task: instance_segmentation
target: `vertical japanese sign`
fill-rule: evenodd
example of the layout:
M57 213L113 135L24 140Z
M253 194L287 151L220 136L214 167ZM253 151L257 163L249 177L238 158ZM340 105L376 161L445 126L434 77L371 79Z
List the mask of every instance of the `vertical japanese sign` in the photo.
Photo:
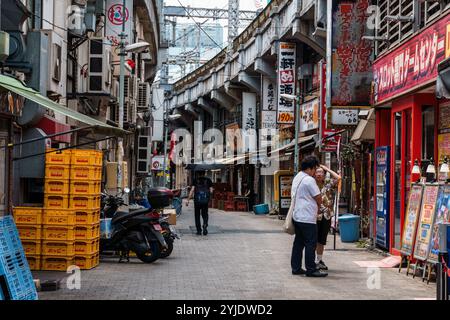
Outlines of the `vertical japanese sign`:
M276 83L266 77L263 77L263 94L261 118L261 129L277 129L277 111L276 88Z
M257 99L255 93L243 92L242 113L242 124L244 144L244 152L251 151L256 151L257 147L256 145L257 141L256 132L257 127L256 126L256 103Z
M338 0L333 1L332 16L332 65L330 66L332 71L331 94L331 107L347 107L370 106L372 81L373 43L362 38L369 33L367 22L367 10L372 1L366 0Z
M413 185L410 193L408 206L407 208L404 227L403 232L400 251L405 255L409 256L413 253L414 243L416 234L418 219L420 214L420 210L422 201L423 186L418 184L417 185Z
M439 185L427 185L425 188L423 197L422 208L417 232L416 239L414 254L414 258L424 261L428 258L432 229L434 223L436 204L438 196Z
M294 124L295 116L295 101L288 100L281 97L282 94L296 95L295 85L296 51L296 44L294 43L280 42L278 61L278 101L277 120L278 124Z
M134 39L130 39L133 33L133 0L126 0L125 16L123 13L123 0L107 0L106 15L106 36L114 45L118 45L120 42L120 36L119 36L122 32L122 26L125 19L125 34L128 36L126 40L127 43L131 43Z

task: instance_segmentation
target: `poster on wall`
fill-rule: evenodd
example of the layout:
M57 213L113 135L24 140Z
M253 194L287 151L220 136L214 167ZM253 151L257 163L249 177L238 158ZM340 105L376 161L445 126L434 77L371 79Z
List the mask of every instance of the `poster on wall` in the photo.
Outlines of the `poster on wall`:
M305 103L300 106L300 110L301 114L300 119L300 132L304 132L312 130L319 128L319 99L315 99Z
M438 197L439 185L426 185L423 194L423 198L421 212L419 221L414 252L414 258L424 261L428 258L429 249L430 245L432 229L434 222L435 212L437 199Z
M279 47L278 72L278 101L277 120L278 124L294 124L295 118L295 101L285 99L280 95L282 94L296 95L296 79L295 75L296 61L296 43L280 42Z
M405 255L408 256L412 255L413 251L418 221L422 202L423 188L422 184L414 184L411 189L405 219L400 251Z
M439 228L439 224L446 223L450 222L450 215L449 211L450 207L450 186L446 185L442 185L439 189L438 198L436 207L435 220L433 226L430 245L429 254L427 261L434 263L438 263L439 257L439 243L440 239Z

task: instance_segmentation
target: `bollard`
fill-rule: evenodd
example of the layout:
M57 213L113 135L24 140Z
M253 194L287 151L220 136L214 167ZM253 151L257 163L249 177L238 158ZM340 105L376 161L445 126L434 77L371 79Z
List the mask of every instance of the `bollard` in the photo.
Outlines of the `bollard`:
M448 293L448 281L447 266L448 262L447 235L448 228L450 224L439 224L439 234L440 238L439 249L439 262L437 265L437 300L449 300Z

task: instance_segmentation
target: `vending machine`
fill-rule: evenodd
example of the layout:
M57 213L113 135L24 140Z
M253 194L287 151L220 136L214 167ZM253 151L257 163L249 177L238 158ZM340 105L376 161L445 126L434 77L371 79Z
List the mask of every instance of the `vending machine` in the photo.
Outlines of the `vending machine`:
M386 146L377 148L376 153L376 245L389 251L390 231L390 179L390 147Z

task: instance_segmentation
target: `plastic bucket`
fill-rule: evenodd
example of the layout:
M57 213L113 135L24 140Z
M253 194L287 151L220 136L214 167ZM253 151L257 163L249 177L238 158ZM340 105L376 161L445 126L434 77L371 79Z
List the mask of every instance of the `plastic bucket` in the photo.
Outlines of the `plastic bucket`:
M255 205L253 208L255 214L257 215L261 215L268 214L270 210L269 209L269 205L267 204L262 204L260 205Z
M355 215L351 214L347 214L339 217L339 225L341 240L343 242L355 242L359 240L360 222L360 216Z

